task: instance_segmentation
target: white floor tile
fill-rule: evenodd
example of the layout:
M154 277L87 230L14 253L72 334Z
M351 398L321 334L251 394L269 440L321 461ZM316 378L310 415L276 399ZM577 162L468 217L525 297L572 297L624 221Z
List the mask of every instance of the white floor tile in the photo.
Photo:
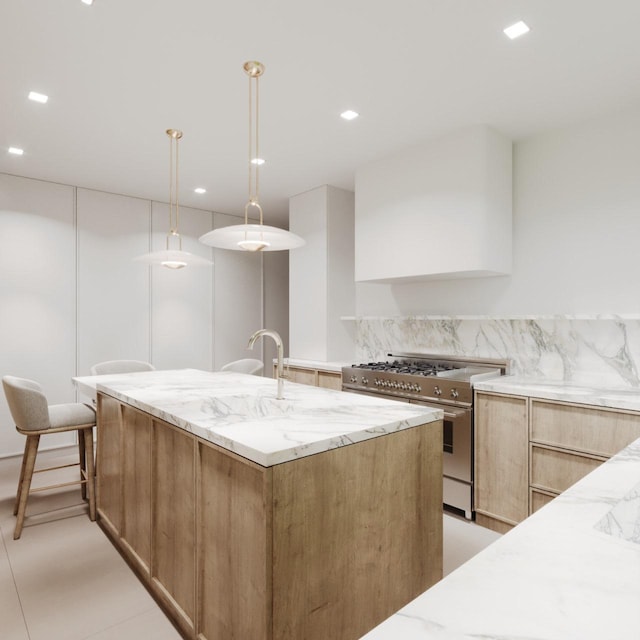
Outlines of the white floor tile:
M473 522L447 514L445 514L443 524L443 575L447 575L495 541L502 535L478 525Z
M89 637L85 640L138 640L141 638L149 638L153 640L180 640L181 636L175 629L169 621L159 609L155 609L120 623Z
M29 640L25 621L23 615L21 606L15 586L13 575L4 543L0 535L0 627L1 631L0 636L4 640Z

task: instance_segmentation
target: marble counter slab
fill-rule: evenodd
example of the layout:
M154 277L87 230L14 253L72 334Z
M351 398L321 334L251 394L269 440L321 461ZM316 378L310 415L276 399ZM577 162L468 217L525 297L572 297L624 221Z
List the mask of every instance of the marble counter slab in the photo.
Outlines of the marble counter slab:
M93 388L264 466L270 466L434 421L443 419L443 411L384 399L341 392L285 381L283 400L276 400L276 381L270 378L227 372L210 372L187 369L73 378L80 391L90 393Z
M498 393L556 400L595 406L634 410L640 411L640 388L634 387L622 387L612 388L595 386L577 385L566 382L516 376L506 376L479 382L474 385L475 390L488 391Z
M640 444L638 440L608 461L366 635L361 640L562 640L627 640L640 637L640 537Z

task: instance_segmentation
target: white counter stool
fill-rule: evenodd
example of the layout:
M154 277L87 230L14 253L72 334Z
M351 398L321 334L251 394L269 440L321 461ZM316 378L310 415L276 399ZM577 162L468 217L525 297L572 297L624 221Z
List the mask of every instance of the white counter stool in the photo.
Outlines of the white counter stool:
M92 375L100 375L126 373L155 370L154 366L148 362L135 360L112 360L99 363L92 366L90 370Z
M258 359L242 359L230 362L224 365L220 369L220 371L229 371L257 375L261 374L264 368L264 363Z
M24 522L27 502L29 493L81 483L84 499L86 490L88 496L90 520L95 521L94 457L93 456L93 428L96 424L95 411L87 405L78 403L70 403L49 405L40 385L36 381L5 375L2 380L7 402L18 432L26 436L26 440L14 510L17 519L14 534L14 540L20 538ZM53 433L69 432L77 431L79 436L80 480L57 484L30 490L40 436ZM39 469L35 473L76 465L72 464Z

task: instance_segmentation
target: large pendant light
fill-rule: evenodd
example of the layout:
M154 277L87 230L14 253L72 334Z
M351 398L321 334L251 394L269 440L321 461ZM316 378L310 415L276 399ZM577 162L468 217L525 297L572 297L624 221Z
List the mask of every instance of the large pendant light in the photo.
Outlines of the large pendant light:
M211 266L212 261L182 250L182 239L179 232L179 199L178 195L179 185L179 141L183 135L182 131L174 129L167 129L166 133L170 139L169 156L169 228L166 238L166 249L150 253L134 258L134 260L150 264L163 266L170 269L180 269L186 266Z
M266 251L287 250L299 247L306 243L302 238L286 230L263 224L263 211L259 201L259 174L261 161L259 153L259 78L264 72L264 64L254 61L248 61L243 67L249 78L249 199L245 207L244 224L225 227L213 230L198 238L205 244L222 249L250 251L255 252ZM259 224L249 224L249 209L255 209L259 215Z

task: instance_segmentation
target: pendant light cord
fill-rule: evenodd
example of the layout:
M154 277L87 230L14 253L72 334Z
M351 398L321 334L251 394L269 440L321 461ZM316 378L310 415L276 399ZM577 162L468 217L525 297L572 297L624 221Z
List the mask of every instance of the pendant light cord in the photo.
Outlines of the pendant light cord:
M179 140L183 135L181 131L169 129L166 132L170 139L169 158L169 230L167 236L166 245L168 250L171 237L177 237L179 245L179 250L182 250L182 241L179 232L179 200L178 196L179 186Z
M253 75L249 74L249 107L248 111L249 123L249 133L248 156L249 169L248 176L248 190L249 200L245 209L245 225L248 225L248 210L251 205L258 209L260 216L260 225L263 226L263 213L262 208L259 203L259 107L259 75ZM255 79L255 102L254 99L253 82Z

